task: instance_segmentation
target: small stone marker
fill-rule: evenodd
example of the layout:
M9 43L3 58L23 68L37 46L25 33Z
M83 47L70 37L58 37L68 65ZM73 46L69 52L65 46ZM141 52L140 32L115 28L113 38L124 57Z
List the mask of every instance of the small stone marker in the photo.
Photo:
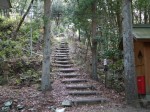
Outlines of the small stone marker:
M104 59L104 71L107 72L108 70L108 66L107 59Z
M11 107L13 102L14 101L8 101L4 103L4 106L7 107Z
M62 109L58 108L54 111L57 112L65 112L65 108L60 108Z
M55 112L56 108L55 106L49 106L48 109L49 109L53 112Z
M107 65L107 59L104 59L104 66Z
M24 107L24 105L22 105L18 104L17 106L17 110L22 110Z
M72 101L69 100L65 100L62 102L62 106L68 107L72 106Z
M11 99L10 101L6 101L4 104L4 108L3 106L1 110L3 112L8 112L12 106L13 101Z
M2 107L2 108L0 112L8 112L10 109L10 107Z

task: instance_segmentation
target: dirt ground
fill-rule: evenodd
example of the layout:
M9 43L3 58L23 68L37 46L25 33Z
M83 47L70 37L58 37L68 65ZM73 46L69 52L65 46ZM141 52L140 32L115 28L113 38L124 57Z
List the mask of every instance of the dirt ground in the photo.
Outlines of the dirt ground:
M4 103L4 102L12 100L13 102L11 110L8 112L54 112L50 109L53 107L58 108L65 108L61 106L62 101L65 99L69 99L71 97L67 95L67 91L65 90L65 86L61 84L61 79L57 78L52 85L53 89L54 90L50 91L44 93L40 91L37 90L37 85L34 85L30 87L26 87L18 88L11 86L0 86L0 107L1 109ZM104 104L84 105L73 106L71 107L66 107L66 111L64 112L150 112L150 110L148 109L140 108L136 108L130 107L126 105L123 97L119 94L112 90L106 89L104 87L104 85L103 85L98 82L92 81L92 79L90 83L94 84L96 87L100 92L103 91L101 94L101 96L102 96L109 99L109 102L104 103ZM25 108L20 111L21 110L17 110L17 104L25 106L23 107Z

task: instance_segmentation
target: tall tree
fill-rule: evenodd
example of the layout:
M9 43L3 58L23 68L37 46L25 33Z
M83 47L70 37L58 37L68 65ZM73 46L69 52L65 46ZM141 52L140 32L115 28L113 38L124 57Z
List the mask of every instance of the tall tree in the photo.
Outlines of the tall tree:
M135 64L134 59L133 42L132 28L132 24L131 7L131 0L123 0L123 7L122 11L123 15L123 24L122 22L123 28L123 40L124 56L124 62L125 78L125 86L126 98L127 102L129 105L133 105L133 106L137 105L138 98L137 89L136 79Z
M50 21L51 9L50 11L51 4L51 0L44 0L44 44L43 55L43 59L42 74L42 82L41 87L42 91L51 90L50 77Z
M96 1L98 0L94 1L93 0L92 7L92 48L91 46L92 53L92 78L96 80L98 79L97 74L97 45L98 43L96 39L96 29L97 25L96 23L96 19L95 15L96 17L96 12L97 2Z

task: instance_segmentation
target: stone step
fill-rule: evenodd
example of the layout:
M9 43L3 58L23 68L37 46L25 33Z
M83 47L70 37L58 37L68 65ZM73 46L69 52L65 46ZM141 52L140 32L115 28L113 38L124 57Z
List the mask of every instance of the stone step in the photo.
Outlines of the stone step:
M68 55L63 54L63 55L56 54L52 56L54 57L52 58L69 58L70 60L70 56Z
M56 49L65 49L60 47L64 47L68 49L69 49L68 45L61 44L61 46L60 44L57 48L56 46Z
M69 50L69 48L55 48L58 50L64 51L62 50L66 51L64 50Z
M64 45L68 45L68 43L66 42L62 42L59 44Z
M58 76L66 78L71 78L81 76L78 74L61 74Z
M67 59L68 55L52 55L51 57L55 58L56 57L64 57L65 58L66 57Z
M72 62L70 61L54 61L55 63L60 64L72 64Z
M60 46L67 46L68 48L68 44L63 43L63 44L58 45Z
M68 42L61 42L60 45L68 45Z
M55 50L55 52L66 53L70 52L68 51L70 50Z
M56 48L56 50L63 51L69 51L69 48Z
M68 53L70 51L68 50L61 50L60 53Z
M71 59L69 58L68 58L64 57L66 58L63 57L61 58L55 58L55 60L60 61L69 61Z
M105 103L109 101L108 99L104 98L75 98L77 99L72 99L71 101L73 105L87 104L92 104Z
M67 55L68 57L69 53L57 53L54 55Z
M55 70L58 72L68 73L75 72L79 69L67 68L63 68L65 69L59 69Z
M58 49L59 48L65 48L69 49L68 45L66 45L62 44L64 45L59 45Z
M98 95L98 92L96 91L71 91L67 93L70 95Z
M68 46L68 43L62 43L58 46Z
M69 51L69 48L59 48L55 49L56 52L65 51Z
M62 45L60 45L59 48L62 48L69 49L68 46Z
M62 83L76 83L83 82L87 82L87 80L85 79L72 78L70 79L64 79L63 78Z
M69 68L73 66L73 64L64 64L66 65L58 64L54 64L53 66L61 68Z
M70 56L68 55L59 55L55 54L57 55L53 55L53 57L51 58L59 60L60 59L70 59Z
M66 89L78 89L76 90L81 89L90 89L95 90L95 87L91 85L87 85L83 84L85 85L81 84L83 85L68 85L67 84Z

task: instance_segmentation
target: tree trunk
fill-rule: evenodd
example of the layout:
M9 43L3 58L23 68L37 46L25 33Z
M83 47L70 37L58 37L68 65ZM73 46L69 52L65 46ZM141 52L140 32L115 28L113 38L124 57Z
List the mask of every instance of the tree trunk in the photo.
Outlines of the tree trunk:
M42 84L41 88L43 92L44 91L51 90L50 77L50 16L51 12L50 10L51 4L51 0L44 0L44 46L43 59L42 74Z
M24 21L24 20L30 9L34 1L35 0L31 0L30 4L27 10L21 19L15 31L14 33L13 31L13 35L15 39L16 37L18 32L21 26Z
M148 18L147 12L147 8L145 8L144 13L144 24L147 24Z
M148 10L148 14L149 20L148 18L149 21L149 25L150 23L150 7Z
M81 42L81 32L80 28L78 29L79 33L79 37L78 38L79 42Z
M118 30L119 34L119 38L122 39L122 24L121 15L120 11L118 11L116 12L117 20L117 24L119 29Z
M92 49L91 47L92 53L92 77L94 80L98 80L97 73L97 40L95 39L96 35L96 16L95 18L96 14L96 1L92 3L92 15L93 13L92 20Z
M92 52L92 77L94 80L98 80L97 73L97 42L93 42L91 43L95 45L92 45L92 50L91 48Z
M123 11L122 9L123 15L123 39L124 55L124 63L125 77L124 75L125 81L125 88L127 104L131 105L132 106L137 106L138 102L137 85L136 79L135 64L134 60L133 41L132 28L132 24L131 7L131 1L129 0L123 0Z
M141 7L140 9L140 13L139 11L140 19L140 23L137 24L140 24L142 23L142 16Z

